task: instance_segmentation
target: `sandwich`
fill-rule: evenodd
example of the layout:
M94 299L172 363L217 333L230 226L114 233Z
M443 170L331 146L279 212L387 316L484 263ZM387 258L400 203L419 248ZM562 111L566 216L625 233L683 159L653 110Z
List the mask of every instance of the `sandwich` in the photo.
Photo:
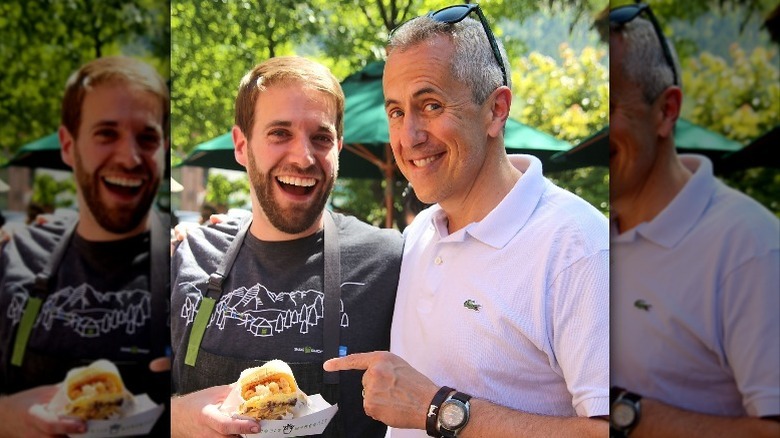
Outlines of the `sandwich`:
M281 360L273 360L260 367L250 368L243 371L239 377L238 385L242 401L238 407L238 414L251 417L257 420L275 420L292 418L296 408L300 402L305 404L305 396L299 389L289 365Z
M65 381L65 388L67 399L64 409L64 414L77 417L83 420L99 420L120 418L132 402L132 397L125 389L123 382L115 365L107 360L99 360L86 367L74 369L69 372Z

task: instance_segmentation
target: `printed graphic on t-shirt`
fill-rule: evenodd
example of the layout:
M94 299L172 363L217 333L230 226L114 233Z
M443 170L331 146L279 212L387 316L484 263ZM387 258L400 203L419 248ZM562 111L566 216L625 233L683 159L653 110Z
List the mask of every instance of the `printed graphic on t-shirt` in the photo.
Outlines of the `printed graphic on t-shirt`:
M323 318L323 305L324 293L313 289L279 292L272 291L258 283L249 288L242 287L223 295L217 303L211 316L208 327L215 326L222 330L228 325L242 327L249 333L257 337L265 337L291 330L295 330L304 335ZM194 320L203 295L193 283L181 283L180 288L194 290L187 293L180 314L189 326ZM343 300L341 300L341 327L349 327L349 316L345 309ZM342 284L342 291L349 285L363 286L363 283L346 282Z
M138 289L106 292L97 291L87 284L83 284L74 288L67 287L50 295L42 306L35 327L41 327L48 331L68 329L78 336L84 338L94 338L111 333L122 332L131 336L151 319L151 292ZM7 313L14 325L18 324L28 297L27 293L17 293L13 297Z

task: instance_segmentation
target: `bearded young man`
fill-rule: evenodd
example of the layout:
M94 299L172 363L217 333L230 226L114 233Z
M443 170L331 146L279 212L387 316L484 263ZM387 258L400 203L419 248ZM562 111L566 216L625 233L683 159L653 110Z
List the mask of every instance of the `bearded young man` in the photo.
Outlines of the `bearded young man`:
M68 79L62 106L62 121L58 133L64 162L73 168L80 209L74 217L54 215L45 223L16 231L0 257L0 341L0 394L0 436L79 433L87 428L83 422L58 419L55 414L30 407L48 403L69 369L103 358L116 362L127 389L133 394L148 393L156 402L166 402L165 391L170 378L168 373L152 373L148 366L153 359L164 355L168 341L168 225L151 209L165 167L169 98L166 83L151 66L128 57L104 57L84 65ZM168 430L167 414L156 425L158 431ZM24 319L34 321L30 329L20 322Z
M340 405L323 436L383 437L386 427L363 412L360 373L323 373L322 362L340 354L387 349L403 240L397 231L376 229L353 218L324 211L336 177L343 135L344 95L336 78L323 66L301 57L278 57L259 64L242 79L236 101L236 126L232 129L236 160L246 167L251 184L252 214L247 220L193 229L174 252L172 263L172 294L173 382L176 395L172 400L172 436L212 436L258 432L260 426L254 421L233 419L217 409L243 370L277 358L289 363L301 389L309 395L320 393L328 402Z

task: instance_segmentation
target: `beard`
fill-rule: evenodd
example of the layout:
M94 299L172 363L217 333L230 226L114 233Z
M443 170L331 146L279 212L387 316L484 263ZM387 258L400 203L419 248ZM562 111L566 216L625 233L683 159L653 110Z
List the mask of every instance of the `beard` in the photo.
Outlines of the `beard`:
M136 168L128 170L120 166L108 164L100 167L93 173L87 172L84 168L80 153L76 148L75 159L75 176L87 206L99 225L105 230L117 234L127 233L137 228L148 214L160 183L160 177L157 172L140 165ZM100 188L103 183L100 174L104 171L116 171L144 178L145 182L141 187L141 196L137 201L111 206L101 197Z
M312 227L324 210L328 198L333 188L337 170L336 166L333 174L323 178L314 187L315 192L312 201L306 204L296 204L285 208L274 198L274 185L278 184L273 174L276 166L267 173L261 172L256 165L252 149L248 147L248 175L258 201L266 216L275 228L285 233L292 234L299 234ZM318 177L323 175L322 170L313 165L304 169L292 165L288 165L278 170L292 169L295 173L303 176Z

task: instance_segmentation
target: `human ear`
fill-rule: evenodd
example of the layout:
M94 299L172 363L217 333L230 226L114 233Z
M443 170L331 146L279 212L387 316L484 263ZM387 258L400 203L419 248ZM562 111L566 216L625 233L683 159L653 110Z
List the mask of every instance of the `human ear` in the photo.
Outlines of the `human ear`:
M74 154L75 141L73 137L69 131L64 125L60 125L58 131L58 138L61 145L61 157L64 163L68 165L69 167L74 168L74 164L75 162L73 154Z
M234 125L232 129L232 137L234 145L234 155L237 162L246 168L248 161L248 155L247 148L249 147L247 138L238 126Z
M509 114L512 100L512 95L510 90L508 87L502 86L495 90L487 100L491 102L490 111L490 119L488 129L488 134L493 137L495 137L502 132Z

